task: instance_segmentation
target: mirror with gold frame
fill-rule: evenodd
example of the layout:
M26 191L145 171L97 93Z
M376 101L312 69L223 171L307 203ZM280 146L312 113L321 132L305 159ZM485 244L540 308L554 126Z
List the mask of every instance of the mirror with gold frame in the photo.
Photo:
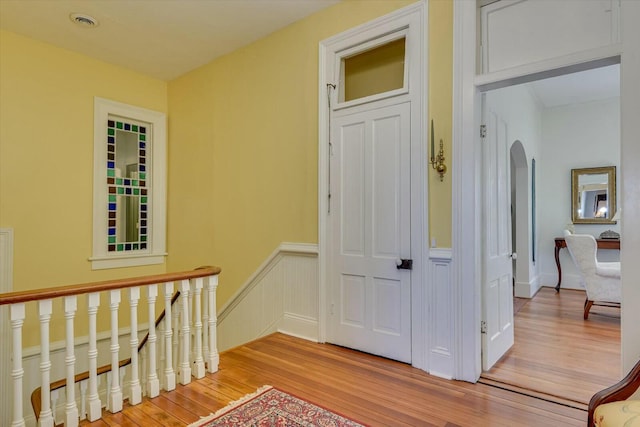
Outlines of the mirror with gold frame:
M612 224L617 222L612 220L616 212L616 166L609 166L607 167L602 167L575 169L571 169L572 201L572 223L595 224Z

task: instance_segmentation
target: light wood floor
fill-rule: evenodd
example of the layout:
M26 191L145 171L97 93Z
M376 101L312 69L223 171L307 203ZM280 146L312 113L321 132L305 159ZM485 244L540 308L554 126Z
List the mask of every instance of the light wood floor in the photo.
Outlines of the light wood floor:
M126 406L122 413L114 415L106 414L102 421L82 425L100 426L111 425L134 426L183 426L224 406L228 403L267 384L371 426L442 426L446 427L467 426L583 426L586 421L586 412L487 385L445 380L431 376L411 366L332 345L314 343L280 334L270 336L222 353L219 371L153 399L145 399L143 404L133 407Z
M615 383L620 379L620 309L605 307L593 307L587 320L583 320L583 305L586 294L582 291L561 289L557 294L553 288L544 288L540 290L536 296L519 309L515 317L515 345L490 371L483 374L483 382L509 385L560 398L577 407L585 407L594 393Z

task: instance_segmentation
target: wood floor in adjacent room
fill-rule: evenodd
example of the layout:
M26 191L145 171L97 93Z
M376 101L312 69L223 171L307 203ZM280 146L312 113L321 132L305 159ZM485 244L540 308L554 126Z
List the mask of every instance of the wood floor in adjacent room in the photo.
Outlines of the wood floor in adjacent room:
M515 316L515 345L491 370L483 374L482 382L525 390L530 393L561 401L580 408L585 407L594 393L616 383L620 378L621 363L620 356L620 308L593 306L587 320L583 320L584 291L562 289L558 294L553 288L543 287L534 298L523 305Z
M133 407L126 406L122 413L114 415L105 414L104 420L81 425L102 426L106 425L141 426L182 426L214 411L264 385L271 385L291 394L370 426L439 426L446 427L467 426L471 427L492 426L584 426L587 412L486 385L447 380L431 376L408 365L328 344L319 344L280 334L275 334L228 351L221 353L219 371L168 393L164 392L157 398L144 400L143 404Z

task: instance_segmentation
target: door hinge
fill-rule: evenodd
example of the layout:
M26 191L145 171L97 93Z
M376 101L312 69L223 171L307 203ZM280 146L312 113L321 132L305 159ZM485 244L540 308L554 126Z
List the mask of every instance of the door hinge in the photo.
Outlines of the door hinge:
M481 125L480 128L480 136L481 138L485 138L486 136L486 125Z
M482 334L486 334L487 332L487 324L485 320L481 321L481 332Z

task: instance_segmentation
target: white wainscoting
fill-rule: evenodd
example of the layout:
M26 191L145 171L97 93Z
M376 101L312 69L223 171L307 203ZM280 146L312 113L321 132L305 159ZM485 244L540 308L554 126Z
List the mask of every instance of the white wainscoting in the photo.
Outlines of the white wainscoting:
M428 333L428 370L431 375L449 379L453 378L454 372L454 314L451 309L453 305L453 293L451 277L451 271L452 249L432 248L429 252L429 260L430 264L429 273L429 304L430 309Z
M218 350L222 351L245 343L274 332L279 332L314 341L318 341L318 249L317 244L282 243L268 258L220 311L217 324L218 334Z

